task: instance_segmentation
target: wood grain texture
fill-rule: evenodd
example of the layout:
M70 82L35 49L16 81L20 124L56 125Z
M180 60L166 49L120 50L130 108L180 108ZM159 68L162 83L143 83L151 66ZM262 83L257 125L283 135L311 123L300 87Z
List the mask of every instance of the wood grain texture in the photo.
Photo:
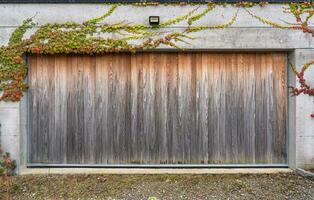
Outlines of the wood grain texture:
M54 79L54 83L49 83L55 87L54 93L49 93L54 95L54 99L51 99L51 102L54 102L53 110L48 113L52 114L51 119L51 123L55 123L54 124L55 129L53 129L51 134L52 138L50 138L49 145L51 148L50 154L53 157L49 159L55 163L66 162L66 147L67 137L66 139L67 133L67 102L66 104L67 96L67 89L66 91L67 84L66 80L67 80L67 56L61 56L57 59L51 59L54 65L50 66L50 70L51 69L55 71L49 75Z
M29 60L29 115L28 158L30 163L73 164L239 164L285 164L287 160L286 113L287 113L286 54L278 52L272 53L165 53L154 52L133 54L123 53L92 56L82 55L31 56Z

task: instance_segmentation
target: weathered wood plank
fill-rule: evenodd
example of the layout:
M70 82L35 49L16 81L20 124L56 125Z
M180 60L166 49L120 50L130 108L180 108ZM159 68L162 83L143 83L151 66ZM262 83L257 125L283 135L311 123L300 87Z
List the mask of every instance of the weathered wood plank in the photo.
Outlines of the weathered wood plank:
M178 150L182 152L182 157L178 158L180 163L189 163L191 158L190 150L191 144L191 133L194 133L193 128L195 127L194 122L194 117L193 113L195 112L191 103L191 98L193 97L193 93L192 88L193 90L192 71L192 58L191 54L182 53L184 54L179 54L178 59L178 63L179 67L178 72L178 105L179 111L178 115L179 119L179 128L178 137L180 142L181 148ZM180 152L175 152L178 153Z
M131 55L131 75L132 79L130 80L131 82L131 95L130 99L131 107L131 136L130 134L131 140L129 141L131 144L131 163L138 164L140 164L141 158L141 154L142 150L141 149L142 145L141 136L143 134L140 122L142 120L141 115L142 117L142 106L141 104L142 100L141 96L142 96L141 88L142 72L141 58L140 57L135 55Z
M197 136L198 129L197 125L198 125L196 118L197 118L196 97L197 88L196 83L197 66L198 60L199 57L196 55L202 55L199 53L193 53L191 56L190 79L188 82L190 88L189 101L189 110L190 114L187 116L189 117L188 121L190 121L188 128L188 137L190 145L188 146L189 150L190 157L188 161L185 161L185 163L198 163L198 161L196 161L192 158L197 158L197 151L194 151L194 149L197 149L198 145L199 144L195 142L198 141Z
M286 54L278 53L274 55L275 57L274 67L278 73L278 77L276 85L273 87L277 87L278 94L276 96L278 103L276 104L278 112L277 113L278 126L278 130L279 131L272 133L276 135L275 145L277 149L277 158L276 162L279 163L287 162L287 145L286 126L287 104L287 95L288 95L286 78L287 76L287 61Z
M126 68L128 67L126 64L126 58L122 58L118 55L116 53L113 57L113 64L111 69L112 71L112 78L111 89L110 102L113 108L110 116L110 120L113 124L113 130L112 130L114 146L114 162L120 163L124 163L125 159L127 159L127 148L126 143L127 131L127 100L128 102L127 95L128 97L127 88L127 72Z
M212 164L217 164L219 163L220 155L220 148L221 148L219 144L220 132L219 127L221 127L221 125L219 125L220 109L219 104L220 106L220 91L219 87L220 81L219 82L220 76L219 55L219 54L214 53L216 54L211 54L209 61L210 69L211 76L208 84L211 86L209 97L212 99L209 106L209 116L212 116L209 120L209 133L208 135L209 145L208 149L209 153L209 163Z
M117 147L117 136L116 132L117 128L117 119L116 121L117 115L117 106L115 105L116 101L116 75L117 77L116 68L116 61L115 57L111 54L111 61L108 67L109 72L108 89L108 102L107 106L108 112L108 120L107 124L108 134L108 139L110 142L110 146L108 154L108 163L112 163L117 162L116 155L117 157L117 153L115 147L116 145Z
M96 55L95 78L95 112L95 122L96 140L96 144L95 149L96 147L95 158L97 164L108 164L109 159L112 154L110 146L111 146L111 142L108 129L108 114L109 92L109 75L110 77L109 71L112 60L110 53L109 55L97 56Z
M144 54L142 55L142 59L143 75L142 73L143 79L143 84L142 88L143 98L143 146L143 154L142 159L148 163L149 163L150 157L150 138L149 134L153 134L152 131L154 125L151 120L151 113L152 113L151 109L151 104L152 98L150 92L149 92L152 88L151 89L150 72L150 55L148 54Z
M195 85L196 89L195 93L196 93L195 99L196 105L195 117L196 123L196 129L195 134L192 134L192 145L193 143L192 150L193 153L192 158L192 163L208 163L208 116L208 112L209 104L208 106L209 98L209 89L208 80L210 75L208 71L209 67L207 61L208 56L204 53L198 53L196 56L196 64L195 68L196 72L195 79L196 83Z
M278 105L281 101L281 99L279 99L278 92L280 79L279 74L280 67L278 64L279 58L279 54L273 54L272 59L272 64L273 78L272 82L273 86L272 95L274 96L272 118L273 133L272 136L272 147L274 156L272 161L275 163L276 163L280 160L277 159L280 157L280 152L278 144L279 146L280 141L278 141L282 138L278 138L279 130L279 121L277 120L279 115L281 115L279 107L279 105Z
M269 132L271 131L271 126L269 122L270 115L271 99L271 93L269 92L269 88L271 87L269 83L268 72L269 74L268 65L269 65L268 56L265 52L259 57L261 58L260 67L260 84L259 89L260 87L260 93L258 93L258 96L261 100L261 104L257 104L259 109L260 114L259 121L257 122L259 126L259 131L257 134L259 138L259 140L255 140L259 143L256 143L257 147L259 150L259 157L258 163L271 163L272 158L271 157L271 148Z
M256 99L255 92L255 60L256 56L254 54L252 55L250 54L248 59L247 72L247 77L246 92L247 90L246 99L246 112L245 119L248 133L247 134L247 145L246 150L247 148L246 154L247 160L246 162L255 164L255 147L256 149L255 142L255 134L256 136L255 129L255 110L257 105L255 103L255 97Z
M219 140L219 158L218 163L223 163L226 159L226 135L225 131L226 125L226 94L227 92L225 86L226 88L226 77L228 72L226 70L225 55L219 54L218 57L218 61L217 65L219 66L219 76L217 88L219 89L219 99L220 99L218 104L219 116L218 120Z
M30 65L28 73L29 77L29 81L28 102L29 103L28 107L29 111L29 127L28 144L29 142L28 149L28 162L34 163L39 162L41 161L37 160L38 154L39 152L37 151L38 143L38 139L37 132L38 134L37 127L37 100L38 89L37 84L37 58L36 56L32 56L30 57L29 58L29 65Z
M158 66L156 72L156 78L155 97L156 101L155 104L156 122L156 126L157 138L156 145L158 148L158 153L159 153L156 161L163 164L167 163L168 159L167 138L167 87L167 53L162 53L158 54L159 59L155 60L154 66Z
M56 97L55 90L55 57L51 56L47 59L45 59L47 68L45 73L49 76L46 78L47 92L47 101L46 101L48 104L46 108L48 116L48 136L47 140L48 156L47 160L49 161L51 160L55 163L59 163L63 161L58 160L63 156L59 154L61 147L61 141L58 141L58 146L53 144L56 144L56 142L52 142L50 141L57 140L58 135L56 134L55 117L55 95Z
M76 93L74 93L77 104L77 120L78 120L76 124L77 134L77 142L78 150L76 154L78 154L78 158L76 162L81 163L85 163L83 162L87 160L85 152L86 151L85 146L87 143L86 138L87 133L84 131L85 127L84 104L84 89L85 85L84 80L84 67L87 67L85 63L84 62L86 58L82 57L77 57L77 66L76 71L73 72L78 74L77 75L77 79L76 84L74 88L70 88ZM72 103L74 102L69 102Z
M83 87L81 87L83 95L83 113L84 117L83 126L84 135L83 139L84 141L83 145L84 153L83 159L84 159L83 163L88 163L90 164L95 163L95 153L98 149L95 149L96 145L96 141L95 120L95 68L96 63L95 61L95 57L83 56L79 58L80 65L82 68L82 81Z
M55 125L55 130L52 138L50 139L49 144L53 147L52 151L54 154L54 163L65 163L67 159L66 157L67 155L66 151L67 143L67 112L67 69L68 65L66 56L54 56L54 66L50 68L55 71L49 75L54 78L54 83L55 87L54 96L55 103L54 104L54 110L52 111L54 120L52 120Z
M46 110L48 109L49 110L49 106L50 94L48 89L49 87L49 68L51 67L49 64L50 60L48 57L47 59L43 56L39 56L39 62L37 62L38 68L37 74L37 78L39 81L37 86L40 88L39 94L40 94L38 103L39 107L38 112L38 118L39 118L37 130L38 130L38 134L37 136L41 139L39 144L40 157L39 155L40 160L46 163L48 162L49 150L48 144L49 136L49 111Z
M230 162L235 163L239 163L238 158L238 115L237 111L238 105L237 99L238 99L240 94L237 91L238 79L238 75L237 54L231 54L230 57L231 57L230 70L231 76L229 82L231 84L229 92L231 95L230 94L230 99L228 104L230 107L230 113L227 115L230 116L229 120L229 127L232 131L228 133L231 134L231 152L232 150L231 158Z
M147 132L148 138L149 154L150 162L152 163L156 163L159 152L158 146L158 132L157 128L158 128L156 123L157 115L156 111L160 112L155 109L157 103L156 102L156 90L157 86L156 81L157 76L156 75L157 67L155 67L156 60L158 59L157 55L153 53L148 54L149 58L147 70L148 72L148 83L149 87L146 87L146 93L149 94L148 97L148 105L150 106L149 110L149 114L148 118L149 124L145 124L151 132Z
M233 108L233 104L234 90L233 91L234 84L232 76L234 75L232 72L232 55L228 54L228 55L225 59L225 72L226 76L225 85L225 121L225 141L226 153L225 162L229 163L233 163L232 159L234 158L233 151L232 141L233 137L232 131L234 128L232 125Z
M125 78L125 84L126 96L124 100L125 108L125 129L124 146L126 147L125 150L125 157L126 157L124 162L126 163L130 163L132 159L132 146L130 142L131 140L132 135L131 134L131 124L132 126L131 119L131 101L130 103L131 95L131 55L129 54L124 54L125 59L123 64L124 68L123 67L124 71L121 73L124 73L126 77Z
M66 125L67 129L66 140L66 163L73 164L80 163L81 159L81 145L79 142L80 137L80 133L78 127L79 121L84 119L79 119L78 110L78 106L80 101L77 97L77 93L78 87L77 88L78 77L79 73L77 69L77 64L78 60L77 57L72 56L67 58L66 79L66 87L67 97L66 101L67 113L66 119L67 118Z
M244 111L245 113L244 106L244 102L245 96L244 98L245 76L244 66L245 64L244 56L245 55L241 54L237 56L237 61L238 69L237 74L238 72L238 81L236 92L238 93L237 104L238 104L236 112L237 114L237 124L238 122L237 129L237 136L238 134L237 141L237 148L238 153L237 157L238 159L238 163L244 164L245 160L245 134L244 124L246 119L244 119Z
M143 163L144 161L145 147L144 126L144 112L143 103L144 98L143 94L144 88L144 80L143 76L144 70L143 56L142 54L140 55L133 55L131 59L136 61L135 65L134 67L132 63L132 82L134 79L134 84L132 84L132 86L134 85L133 89L138 91L137 92L137 93L134 91L134 106L136 110L136 121L134 121L134 130L137 133L133 133L135 136L136 141L135 143L135 147L137 155L135 162L138 163ZM133 70L136 75L136 79L133 78ZM132 131L133 132L133 128Z
M178 126L177 128L178 120L178 108L177 106L178 98L178 54L176 53L172 53L167 56L167 86L166 84L167 90L167 126L167 149L169 157L168 158L168 163L172 164L177 162L177 158L176 154L178 148L179 149L178 145L177 134Z
M272 58L269 54L265 54L265 66L263 67L265 75L265 93L264 97L266 102L266 118L265 122L266 126L266 153L267 158L266 158L269 163L272 163L273 158L272 151L273 153L272 147L272 143L273 125L272 120L273 122L273 114L272 116L273 108L273 84L272 80L274 79L273 77Z

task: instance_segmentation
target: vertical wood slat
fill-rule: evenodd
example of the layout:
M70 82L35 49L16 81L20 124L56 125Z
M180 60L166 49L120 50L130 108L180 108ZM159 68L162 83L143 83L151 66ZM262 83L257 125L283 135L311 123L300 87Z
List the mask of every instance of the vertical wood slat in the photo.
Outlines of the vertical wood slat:
M227 72L226 68L225 57L222 53L218 55L219 71L219 77L218 88L219 92L220 99L218 104L219 106L218 131L219 129L219 158L220 156L218 163L223 163L226 159L226 132L225 134L226 126L226 95L228 92L225 87L226 87L226 77L228 72Z
M63 156L61 155L56 154L56 152L60 152L62 141L58 141L59 145L60 145L59 148L55 146L54 147L55 142L49 142L53 139L51 137L57 140L57 137L61 134L56 134L55 117L55 103L56 99L50 97L56 96L55 93L56 88L54 87L56 86L55 81L55 59L53 56L52 58L46 59L45 60L46 70L48 71L44 71L44 75L48 75L48 76L44 78L46 79L47 91L46 103L48 103L48 105L46 106L48 118L48 136L47 140L48 152L48 156L47 161L48 163L51 159L55 162L59 162L61 161L57 160Z
M178 55L177 53L173 53L168 55L167 56L167 98L167 138L168 146L167 144L168 152L168 163L177 163L177 149L179 149L177 137L178 123L178 108L177 104L178 98L178 83L177 85L178 79Z
M226 122L225 131L225 141L226 153L225 162L228 163L232 163L232 160L234 157L232 141L233 137L232 131L234 128L232 122L233 113L233 104L235 101L233 100L234 94L235 93L229 91L235 91L233 89L234 84L232 69L233 71L232 59L233 59L232 55L225 58L225 71L228 72L224 74L226 74L225 88L227 92L228 90L229 92L225 94L225 124Z
M209 90L209 100L210 98L208 115L210 116L208 122L208 157L209 155L208 161L209 163L214 164L219 160L219 139L218 122L219 112L218 108L219 96L214 94L219 94L218 89L218 81L219 73L218 75L219 66L217 66L217 58L218 60L217 54L213 54L210 56L203 55L208 58L207 59L207 64L209 72L209 79L208 84L210 89Z
M239 150L241 153L242 160L240 161L243 163L254 163L255 157L255 153L254 149L255 143L255 125L254 121L255 115L255 80L254 73L255 67L254 63L255 61L255 57L248 54L243 54L240 59L241 67L240 65L241 70L241 74L238 74L238 80L242 82L240 95L243 95L243 99L241 98L241 127L243 124L243 132L239 132L240 138L239 143L241 144Z
M111 138L109 137L108 124L108 111L109 93L108 95L109 75L110 77L109 71L112 59L111 55L105 55L103 56L96 56L95 76L95 120L96 146L95 144L96 151L95 155L96 163L100 164L102 163L107 164L112 154L111 147L112 143L111 142ZM96 110L100 110L103 112L97 112ZM106 65L108 67L102 67Z
M55 87L54 96L55 103L54 104L54 109L52 112L54 115L54 119L50 119L55 123L55 129L53 134L53 138L50 139L49 144L53 147L51 153L55 154L54 155L54 163L64 162L67 160L66 156L67 148L66 150L67 136L67 101L67 66L67 56L60 56L58 59L54 59L54 66L50 69L54 69L55 73L53 75L51 72L50 76L54 78L54 83Z
M265 116L264 111L263 113L264 107L263 94L265 94L264 88L263 85L263 71L262 69L264 61L263 54L260 56L256 55L255 65L256 63L255 72L255 88L256 86L255 94L256 98L255 99L255 104L260 106L256 106L256 111L255 116L256 114L255 121L255 144L256 148L255 153L256 163L262 163L265 158L262 156L264 155L266 151L265 140L265 123L263 123L263 119Z
M115 101L116 91L115 81L116 77L115 68L115 59L112 54L112 61L109 66L105 66L109 68L108 94L109 93L107 109L108 109L108 119L107 127L109 136L108 138L111 144L110 145L110 154L108 160L109 164L111 162L115 162L116 160L116 154L115 148L117 141L117 134L111 134L116 132L117 127L115 119L117 118L116 106L113 104L117 101Z
M34 99L36 99L37 100L34 107L34 118L36 118L36 120L33 127L34 129L34 138L30 138L31 141L32 139L36 140L36 144L34 150L36 151L35 154L34 161L37 162L44 162L41 157L42 151L41 152L42 142L42 135L40 135L39 126L41 125L40 120L39 113L40 115L41 97L41 79L39 75L42 70L42 69L37 66L41 66L41 61L40 57L36 59L36 71L34 71L35 80L34 80L36 83L36 93L34 93Z
M131 97L130 96L131 104L131 129L130 136L131 140L129 141L131 146L131 163L137 164L141 164L137 161L141 160L141 151L140 151L142 144L141 139L142 135L141 137L142 130L140 122L142 120L141 115L142 111L141 109L142 107L140 103L142 102L142 98L140 96L142 95L141 88L141 80L142 66L140 65L141 61L138 60L142 60L134 55L131 55L131 89L130 93Z
M71 57L73 56L67 58L66 79L66 91L67 95L66 100L67 114L66 119L67 117L66 128L66 162L64 163L75 164L81 160L81 150L80 135L81 133L78 128L79 120L78 106L81 99L78 98L77 93L78 75L81 73L78 71L77 64L78 60L77 57Z
M33 163L106 164L122 164L141 163L145 164L184 163L189 164L226 163L286 163L286 66L286 58L284 53L144 53L131 55L126 53L91 56L34 56L30 57L29 83L30 87L29 94L29 161Z
M269 144L269 134L268 134L270 127L268 122L269 120L270 99L269 95L269 85L267 73L269 73L268 66L269 68L268 58L267 54L263 53L261 57L261 71L260 75L261 81L260 79L261 85L261 93L260 98L262 99L262 103L260 107L261 117L259 122L261 130L260 129L261 138L258 142L258 144L257 144L262 150L260 157L261 161L259 162L271 162L271 157L270 151L271 153L271 148Z
M28 101L29 105L28 104L29 114L29 134L27 139L28 143L28 156L29 154L27 161L33 163L41 162L37 159L38 150L37 152L38 141L37 143L38 138L37 133L37 96L36 94L38 93L37 90L38 89L37 84L37 57L30 57L29 60L29 64L31 67L30 66L28 71L29 79L29 86L28 97L29 97Z
M207 63L206 56L203 56L203 54L196 54L195 73L195 104L196 102L195 109L195 118L196 122L195 126L196 126L195 134L191 134L191 142L192 144L191 149L192 153L191 160L192 163L197 163L199 162L204 163L208 161L208 103L208 84L203 84L204 82L207 83L208 81Z
M49 105L53 104L53 101L50 101L50 93L49 88L51 81L49 71L49 67L50 69L52 63L52 67L53 69L53 63L49 62L54 58L47 59L46 60L44 56L40 56L39 62L36 64L39 64L37 73L37 77L40 81L40 84L38 85L40 89L39 93L41 98L40 99L38 103L39 105L38 114L39 120L39 124L37 128L38 132L37 134L41 140L40 145L39 151L41 151L40 155L40 159L45 163L48 163L49 157L49 146L51 145L48 145L50 137L49 132L50 134L49 125L49 115L51 110Z
M156 161L157 162L163 164L163 163L167 163L168 152L167 145L167 134L166 130L167 126L167 84L166 80L167 76L167 65L166 67L167 61L167 55L166 53L162 53L155 61L154 66L160 66L156 68L156 72L155 77L156 75L155 100L155 106L156 120L155 118L157 136L156 141L156 145L158 149L158 155Z
M195 133L192 126L194 126L193 121L193 113L196 112L192 109L191 102L191 98L193 97L193 93L192 88L193 88L192 73L193 68L192 63L192 56L184 54L179 54L178 60L179 70L178 74L179 78L178 85L179 99L178 97L179 119L179 124L180 129L178 133L180 138L183 151L181 150L183 155L180 161L181 163L185 163L185 162L189 163L191 158L190 155L191 137L191 133Z
M280 69L277 65L280 58L277 57L281 55L274 54L273 57L272 62L273 62L272 66L273 76L272 85L273 83L273 88L272 92L273 96L278 96L278 98L274 98L273 105L272 120L273 118L272 123L273 128L272 131L273 131L272 138L272 147L274 156L273 157L273 161L279 161L280 159L279 151L280 153L279 147L281 138L278 138L279 130L279 120L277 120L279 116L280 115L281 115L279 107L279 105L282 100L283 99L280 99L278 91L279 87L278 86L281 81L280 80L280 76L279 71Z
M78 154L78 157L77 162L81 163L85 163L87 159L85 148L87 144L86 140L87 134L84 130L85 126L85 120L86 118L84 114L84 90L85 86L84 79L84 68L88 67L84 62L84 57L77 57L77 63L72 63L77 65L76 66L76 70L78 71L74 71L75 75L77 72L77 76L76 85L72 88L69 89L74 91L74 99L77 99L77 119L76 123L77 129L77 143L78 151L73 154ZM73 101L68 103L73 104Z
M286 96L287 94L287 82L286 84L287 68L285 67L280 67L280 62L287 66L286 55L276 53L278 54L274 54L273 59L273 69L275 72L276 76L277 77L273 79L274 81L274 87L273 85L274 91L273 96L277 96L277 102L274 107L275 107L277 112L275 114L274 118L276 119L277 127L277 131L273 131L273 139L274 137L273 143L274 148L275 148L273 153L277 159L276 162L287 162L287 147L286 142L287 144L286 131L286 115L281 114L284 110L286 114L287 112L286 108L287 100Z
M83 106L83 111L84 119L83 123L84 129L84 139L83 137L84 143L84 163L88 163L90 164L95 163L95 152L97 152L96 146L96 142L95 119L95 74L96 66L95 57L86 56L82 56L78 61L82 63L83 81L83 89L82 87L84 99Z
M246 106L246 113L247 113L245 117L248 132L246 137L248 146L247 147L247 152L246 157L248 158L247 162L251 163L255 163L255 147L256 149L255 142L255 124L254 122L256 106L259 106L255 104L255 97L256 99L255 92L256 88L255 87L255 56L249 56L249 63L247 67L247 76L248 84L246 85L247 89L247 94L246 99L247 97Z
M244 54L242 54L237 56L237 66L238 64L237 73L237 87L236 92L238 97L236 101L237 105L236 114L237 112L237 124L238 122L237 129L237 148L238 154L237 156L238 162L243 164L245 160L245 145L244 143L245 137L244 122L245 124L244 114L245 110L244 109L244 104L245 96L244 98L245 76L245 71L244 66L245 68L245 63Z
M268 162L272 162L273 158L274 159L272 154L273 152L272 147L273 149L272 142L273 127L272 123L273 119L272 111L273 113L273 92L272 94L273 88L273 83L272 81L274 80L273 75L272 61L272 57L270 56L265 56L266 58L266 66L264 67L266 75L265 76L265 88L266 92L264 98L266 98L266 138L267 158Z
M129 164L132 159L132 146L130 142L131 140L132 135L131 134L131 114L132 108L130 104L131 94L131 70L131 58L129 54L125 54L125 62L124 67L125 71L122 73L126 74L126 96L125 100L126 112L126 123L125 130L126 134L125 141L126 150L125 148L126 157L125 162Z
M235 54L233 54L229 57L231 57L231 61L230 65L231 69L230 68L231 77L229 81L231 82L231 89L230 87L231 93L230 98L228 104L231 108L229 109L231 110L229 115L231 115L231 118L229 122L230 123L231 131L231 142L231 152L232 158L230 161L233 163L238 163L238 124L237 120L238 116L237 110L238 106L238 102L237 100L239 95L241 95L237 92L238 76L237 70L238 72L237 57L239 57Z

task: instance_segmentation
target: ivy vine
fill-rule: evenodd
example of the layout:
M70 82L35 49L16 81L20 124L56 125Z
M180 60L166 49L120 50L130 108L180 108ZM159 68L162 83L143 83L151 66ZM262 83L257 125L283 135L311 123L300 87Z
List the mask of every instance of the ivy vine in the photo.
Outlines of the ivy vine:
M195 39L188 34L209 29L221 29L229 27L237 20L239 8L243 8L254 18L265 24L276 28L298 30L314 35L314 30L309 26L309 22L314 14L314 3L290 3L287 8L284 8L284 12L292 14L296 19L296 23L283 22L284 24L276 23L256 15L246 8L258 5L263 6L267 5L267 2L256 3L248 2L240 2L232 5L238 8L230 20L224 23L211 26L192 26L193 23L204 17L219 5L225 6L226 4L209 2L204 10L199 11L199 6L185 14L168 20L157 26L150 26L143 24L131 24L123 22L119 22L111 24L104 23L105 19L114 13L120 4L113 4L103 15L86 21L82 23L70 22L60 24L58 23L48 23L41 26L28 38L24 38L27 31L37 25L33 22L33 18L26 19L11 35L8 44L0 47L0 90L2 93L0 100L7 101L19 101L22 97L27 88L25 80L27 73L27 66L23 57L24 53L39 54L57 54L61 53L68 54L72 53L77 54L94 54L110 52L118 52L122 51L133 52L156 48L161 45L181 49L178 43L189 43L189 40ZM300 87L290 87L293 95L305 94L310 96L314 96L314 88L310 86L304 78L304 74L314 61L306 63L299 72L294 66L293 69L300 84ZM184 21L189 25L181 31L169 32L161 32L167 27ZM153 2L151 3L143 3L131 4L137 6L158 6L160 3ZM134 40L139 40L141 43L134 43ZM186 5L186 3L181 3L178 5Z
M201 12L196 8L183 15L170 19L157 26L148 26L144 24L139 24L131 25L124 22L120 22L112 24L103 23L105 19L111 15L115 11L118 6L117 4L112 5L102 16L91 19L82 23L69 22L61 24L55 23L48 23L41 26L29 38L24 39L25 32L35 26L32 18L26 19L12 34L7 45L0 47L0 89L2 93L0 100L7 101L18 101L23 97L23 92L27 89L27 85L24 81L27 73L27 67L23 57L24 53L39 54L57 54L61 53L68 54L72 53L77 54L93 54L124 51L133 52L156 48L161 45L172 47L180 49L177 42L190 43L186 40L193 40L194 38L188 35L188 33L206 29L219 28L225 28L230 26L234 23L237 12L230 22L213 26L196 26L192 29L188 28L179 32L162 33L160 30L186 20L190 24L198 20L214 9L215 5L209 2L208 8ZM104 35L113 33L117 34L121 37L110 37ZM141 40L141 44L135 44L131 42L136 39Z
M284 12L292 14L295 18L297 22L293 23L283 21L284 24L280 24L272 21L268 19L263 18L254 14L248 10L246 10L250 15L258 20L263 23L271 26L275 28L285 29L300 30L307 34L311 34L312 37L314 37L314 29L310 28L309 21L314 17L314 2L306 2L302 3L292 3L286 8L284 8ZM311 86L305 78L305 73L310 67L310 66L314 65L314 60L304 63L299 72L296 67L290 63L290 65L297 78L298 83L299 81L299 86L295 87L296 86L290 86L290 91L293 96L299 96L300 94L304 94L314 98L314 86ZM314 112L310 116L314 119Z

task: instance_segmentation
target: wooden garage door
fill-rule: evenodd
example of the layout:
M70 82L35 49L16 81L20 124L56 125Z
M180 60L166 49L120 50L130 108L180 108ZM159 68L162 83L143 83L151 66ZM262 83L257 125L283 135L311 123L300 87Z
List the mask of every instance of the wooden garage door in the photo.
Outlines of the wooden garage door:
M286 163L286 100L287 96L286 79L286 53L148 53L128 54L110 54L95 56L31 56L29 60L29 118L28 155L29 163L54 164L282 164Z

